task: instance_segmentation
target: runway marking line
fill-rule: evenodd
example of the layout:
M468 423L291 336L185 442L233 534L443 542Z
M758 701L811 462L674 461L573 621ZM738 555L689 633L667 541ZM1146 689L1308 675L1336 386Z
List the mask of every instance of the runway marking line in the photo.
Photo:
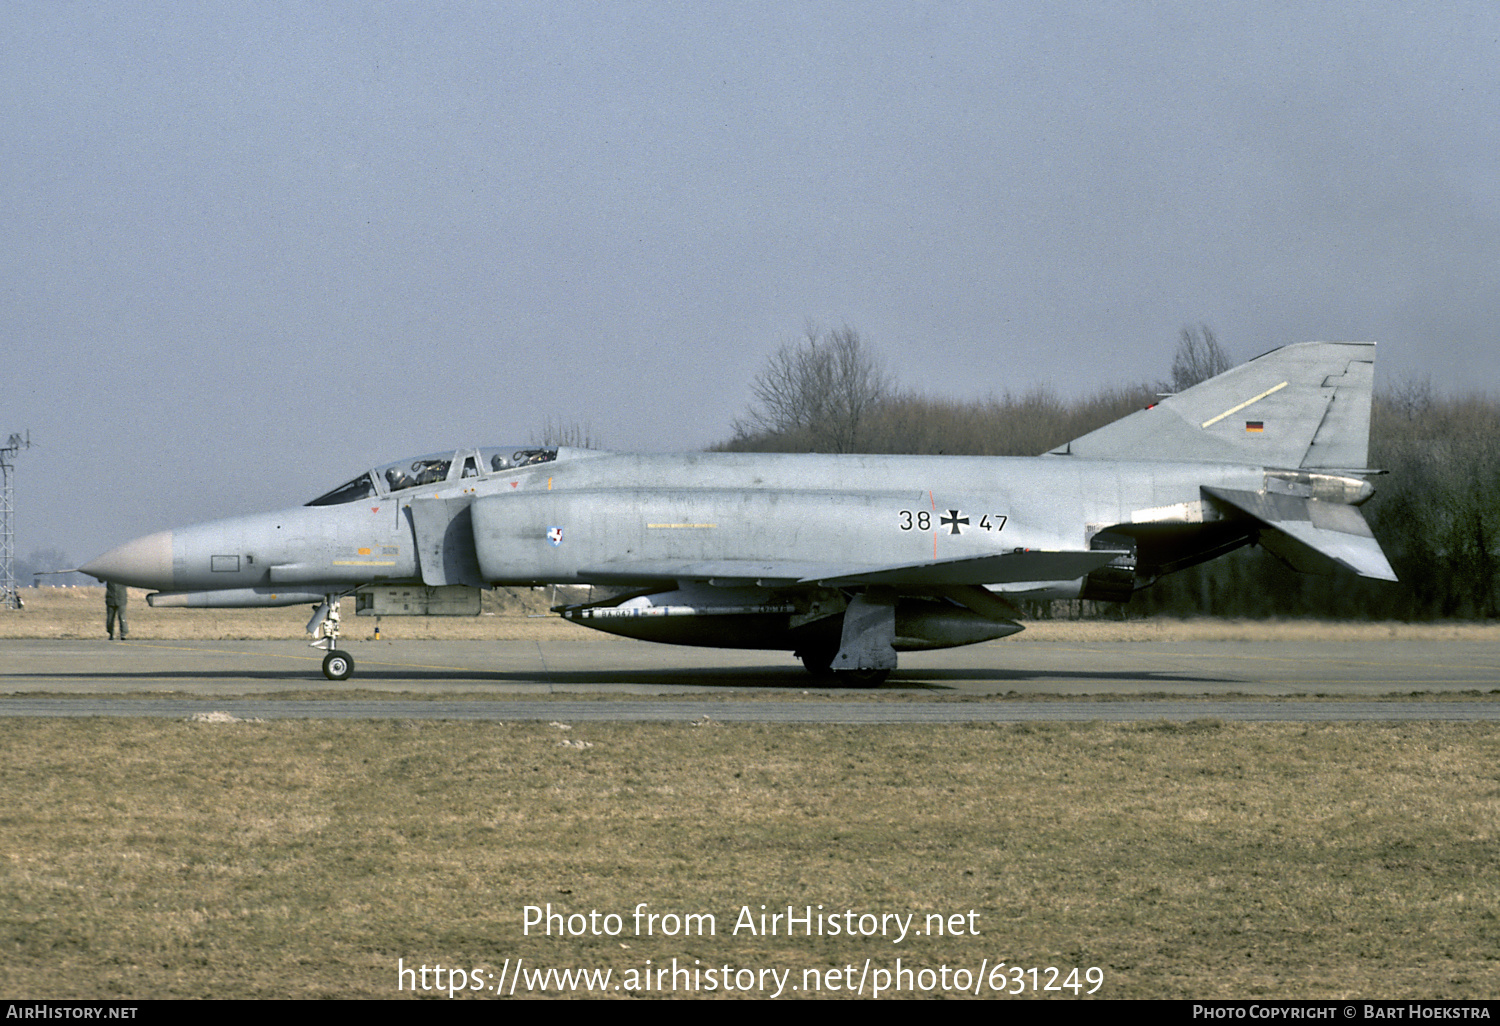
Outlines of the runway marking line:
M260 653L228 650L207 649L189 646L136 643L132 648L145 648L247 657L265 656L316 662L321 661L322 656L295 655L275 652ZM402 668L446 670L475 673L492 672L472 667L425 664L414 664L362 658L357 661L357 666L382 666Z

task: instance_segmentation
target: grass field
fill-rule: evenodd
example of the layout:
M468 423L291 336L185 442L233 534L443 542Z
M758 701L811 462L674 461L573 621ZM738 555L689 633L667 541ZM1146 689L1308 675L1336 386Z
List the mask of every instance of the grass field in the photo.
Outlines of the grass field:
M1500 997L1500 728L1457 724L1168 724L908 727L817 727L536 724L1 720L0 997L398 997L397 965L461 967L492 988L507 965L610 970L626 995L647 965L790 971L791 988L849 965L930 970L935 994L940 966L975 974L984 966L1102 969L1101 997ZM741 907L839 912L961 916L963 933L940 937L763 937L731 933ZM524 907L550 904L555 912L619 914L620 936L523 936ZM631 911L641 902L659 914L713 913L714 936L635 936Z

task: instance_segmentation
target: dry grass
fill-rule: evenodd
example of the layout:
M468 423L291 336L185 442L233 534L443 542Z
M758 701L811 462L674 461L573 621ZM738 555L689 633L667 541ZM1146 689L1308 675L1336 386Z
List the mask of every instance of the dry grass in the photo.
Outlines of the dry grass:
M384 635L413 640L526 640L575 634L585 641L596 632L578 629L547 612L550 604L547 589L498 589L484 593L482 614L477 617L382 617L379 622ZM140 640L274 640L301 637L313 608L309 605L259 609L215 609L153 608L145 602L145 590L131 589L127 612L130 636ZM102 587L26 589L23 593L25 609L0 611L0 638L104 638L104 591ZM345 637L361 639L372 637L377 619L353 614L353 601L344 602L342 625Z
M0 945L0 997L396 997L396 962L489 969L521 955L536 966L640 969L645 961L795 970L862 964L922 966L1102 966L1107 997L1500 997L1500 769L1500 728L1486 724L1116 724L919 727L580 725L569 732L535 724L362 722L176 723L137 721L0 720ZM848 940L728 936L740 906L978 914L979 937ZM714 912L720 928L714 938L522 937L523 905L628 913L641 900L658 912ZM563 736L593 747L560 748Z
M1416 623L1331 622L1311 620L1233 620L1152 618L1123 621L1065 620L1032 621L1008 643L1043 642L1344 640L1500 641L1500 622ZM409 640L505 640L570 639L582 642L607 640L609 636L573 625L547 613L551 600L546 589L499 589L484 594L483 613L477 617L385 617L380 621L384 636ZM128 613L131 636L143 640L274 640L301 637L311 609L303 606L268 609L154 609L146 604L144 591L132 590ZM104 636L103 588L25 589L25 610L0 610L0 638L100 638ZM345 637L364 640L373 634L375 619L346 613L343 622Z

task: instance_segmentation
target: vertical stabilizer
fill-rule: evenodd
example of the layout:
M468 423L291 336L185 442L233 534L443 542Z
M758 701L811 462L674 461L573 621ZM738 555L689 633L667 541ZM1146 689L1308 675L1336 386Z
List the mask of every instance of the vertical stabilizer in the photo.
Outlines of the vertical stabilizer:
M1375 344L1366 342L1307 342L1277 349L1068 443L1051 453L1086 458L1246 464L1271 467L1360 469L1367 461Z

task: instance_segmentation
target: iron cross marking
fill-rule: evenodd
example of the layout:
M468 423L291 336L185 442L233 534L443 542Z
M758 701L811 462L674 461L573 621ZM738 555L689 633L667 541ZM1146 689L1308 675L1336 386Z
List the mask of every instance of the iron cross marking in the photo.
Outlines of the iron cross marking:
M950 535L961 535L961 525L967 526L970 522L969 518L961 516L960 511L955 509L949 509L948 515L940 518L940 523L944 526L948 526L950 530Z

